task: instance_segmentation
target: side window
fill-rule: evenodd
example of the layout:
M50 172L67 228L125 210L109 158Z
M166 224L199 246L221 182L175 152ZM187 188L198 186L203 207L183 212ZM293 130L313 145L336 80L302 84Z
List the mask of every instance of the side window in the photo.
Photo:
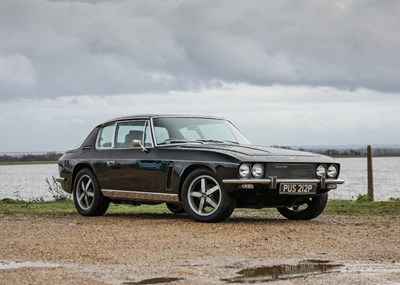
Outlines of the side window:
M97 142L97 148L102 149L107 149L112 147L112 142L114 131L114 125L109 125L101 128L99 134Z
M148 146L152 146L151 140L151 136L149 130L147 121L129 121L123 122L118 123L116 128L115 143L115 148L133 148L132 141L135 140L140 140Z

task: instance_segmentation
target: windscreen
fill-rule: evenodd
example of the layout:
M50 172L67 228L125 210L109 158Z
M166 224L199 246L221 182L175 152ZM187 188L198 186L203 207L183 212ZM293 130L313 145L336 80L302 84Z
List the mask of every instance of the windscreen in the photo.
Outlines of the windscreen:
M239 130L228 121L221 119L204 118L182 117L164 117L160 118L154 118L153 122L156 141L158 145L172 143L176 143L195 142L204 143L208 142L213 143L250 144L251 144Z

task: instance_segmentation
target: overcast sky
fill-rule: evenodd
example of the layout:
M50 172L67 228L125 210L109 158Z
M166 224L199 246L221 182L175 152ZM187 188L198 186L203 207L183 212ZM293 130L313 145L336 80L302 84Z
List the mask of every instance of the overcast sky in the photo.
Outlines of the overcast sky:
M316 0L270 1L206 1L175 0L165 1L86 1L0 0L0 152L19 151L47 151L67 149L88 133L96 124L114 117L145 113L218 115L231 119L255 144L274 145L305 145L400 144L400 1L353 0L323 1Z

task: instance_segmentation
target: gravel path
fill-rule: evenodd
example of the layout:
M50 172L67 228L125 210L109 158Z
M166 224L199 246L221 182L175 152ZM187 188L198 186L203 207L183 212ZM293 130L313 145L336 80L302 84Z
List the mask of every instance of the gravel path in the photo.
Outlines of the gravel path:
M288 221L278 216L261 218L250 214L235 214L224 223L212 224L195 223L184 215L157 214L106 215L101 217L61 216L0 216L0 284L163 284L228 284L277 280L267 284L400 284L400 217L354 217L323 215L314 221Z

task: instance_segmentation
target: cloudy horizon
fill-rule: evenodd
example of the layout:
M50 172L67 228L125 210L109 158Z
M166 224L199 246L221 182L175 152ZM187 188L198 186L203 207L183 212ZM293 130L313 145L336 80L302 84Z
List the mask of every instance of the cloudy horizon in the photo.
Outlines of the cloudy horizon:
M88 1L5 0L0 3L0 128L2 140L0 152L66 150L98 124L113 117L142 113L183 114L200 114L226 117L234 123L256 144L275 145L329 145L400 144L400 135L397 124L400 120L400 62L399 55L400 1L366 1L348 0L326 1L147 1Z

